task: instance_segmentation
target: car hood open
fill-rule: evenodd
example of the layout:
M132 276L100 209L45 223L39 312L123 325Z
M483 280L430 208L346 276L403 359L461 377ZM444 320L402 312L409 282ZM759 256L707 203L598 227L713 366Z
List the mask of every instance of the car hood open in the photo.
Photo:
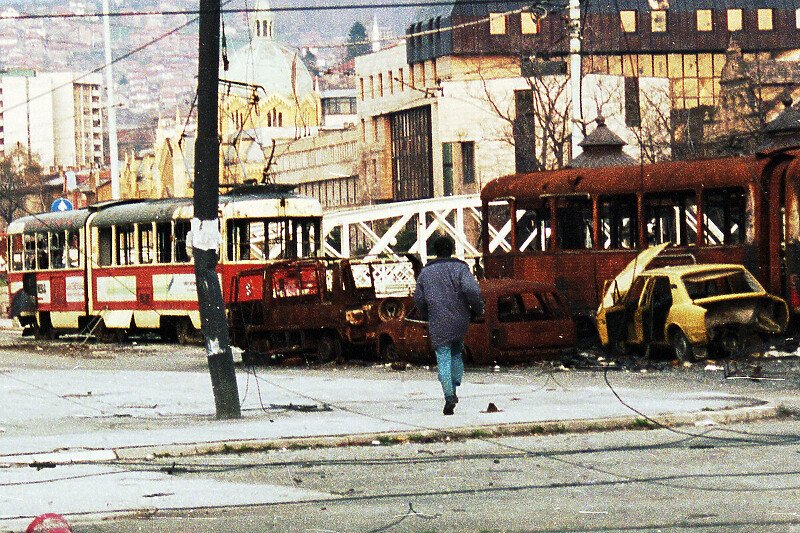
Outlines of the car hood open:
M614 295L615 291L621 298L627 293L636 277L644 271L647 267L670 243L668 242L647 248L637 255L613 280L608 286L602 300L601 306L605 308L613 307L614 303Z

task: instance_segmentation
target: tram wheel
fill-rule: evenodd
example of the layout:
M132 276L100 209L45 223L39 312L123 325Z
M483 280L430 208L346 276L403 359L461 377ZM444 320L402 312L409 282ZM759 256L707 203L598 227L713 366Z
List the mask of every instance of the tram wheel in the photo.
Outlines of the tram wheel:
M192 323L187 317L186 319L179 320L176 326L176 338L178 343L182 345L193 344L197 341L197 332Z

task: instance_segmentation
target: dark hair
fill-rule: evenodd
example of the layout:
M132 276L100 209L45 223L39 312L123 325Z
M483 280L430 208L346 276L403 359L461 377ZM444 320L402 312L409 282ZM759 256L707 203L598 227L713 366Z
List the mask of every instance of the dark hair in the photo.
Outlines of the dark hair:
M437 257L442 258L450 257L454 254L455 245L453 239L448 236L444 235L436 238L433 243L433 248L435 253Z

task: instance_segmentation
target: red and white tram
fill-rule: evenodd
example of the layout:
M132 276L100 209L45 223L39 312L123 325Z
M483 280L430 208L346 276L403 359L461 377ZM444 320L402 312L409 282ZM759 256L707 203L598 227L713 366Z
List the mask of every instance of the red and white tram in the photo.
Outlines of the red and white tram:
M191 198L110 201L74 211L31 215L13 221L8 228L8 277L11 302L10 314L32 333L46 337L54 337L63 332L92 332L100 337L117 338L132 330L159 330L163 336L186 342L200 327L200 322L189 231L193 210ZM238 189L220 197L219 214L222 241L218 271L226 304L231 301L231 281L236 274L272 259L316 256L321 248L320 235L322 210L318 200L297 195L286 188L269 186Z

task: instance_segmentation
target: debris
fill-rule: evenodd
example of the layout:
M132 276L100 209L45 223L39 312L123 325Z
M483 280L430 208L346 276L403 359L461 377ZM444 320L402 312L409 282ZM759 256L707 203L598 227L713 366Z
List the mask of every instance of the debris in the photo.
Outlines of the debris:
M723 370L723 367L713 364L707 364L704 369L706 371L718 371Z
M371 443L374 446L380 446L381 444L382 443L378 440L372 440Z
M685 361L682 366L685 368L690 368L694 365L691 362Z
M492 401L488 405L486 410L482 411L484 413L495 413L503 411L497 407Z
M706 419L698 421L697 421L693 424L697 427L707 427L716 425L716 422L710 419Z
M498 372L500 371L500 367L499 365L495 365L493 370L495 371L493 372Z
M405 371L408 365L404 362L396 361L390 364L390 368L393 370L398 371Z

